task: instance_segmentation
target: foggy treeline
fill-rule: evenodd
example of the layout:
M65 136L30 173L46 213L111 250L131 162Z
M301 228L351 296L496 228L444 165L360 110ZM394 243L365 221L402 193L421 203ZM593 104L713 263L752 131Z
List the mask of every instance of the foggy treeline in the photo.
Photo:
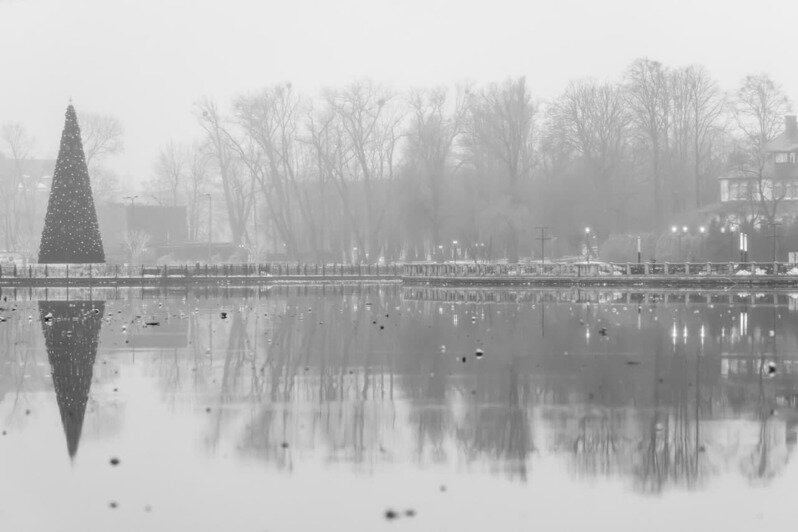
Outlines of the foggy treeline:
M396 91L366 79L311 95L301 93L286 82L224 102L198 101L195 112L203 133L200 138L163 145L145 189L151 200L166 205L187 205L190 239L208 238L208 192L213 196L213 234L249 248L253 258L276 257L304 260L414 260L430 258L500 258L539 257L538 226L546 226L555 254L578 254L588 226L601 242L613 235L665 232L673 224L697 223L703 209L719 200L718 176L733 170L762 180L763 144L780 133L791 103L777 82L764 74L747 76L738 87L721 88L704 66L670 67L649 59L637 59L613 81L579 80L571 82L562 93L546 102L536 94L534 78L511 78L493 83ZM774 216L777 201L761 199L743 207L766 221ZM97 178L94 186L110 197L115 183Z

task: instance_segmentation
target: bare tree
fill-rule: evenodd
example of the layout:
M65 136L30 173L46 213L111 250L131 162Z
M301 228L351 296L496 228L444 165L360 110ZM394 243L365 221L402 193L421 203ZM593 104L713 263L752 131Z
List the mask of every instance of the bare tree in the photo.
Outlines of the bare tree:
M325 113L320 122L327 141L323 144L316 142L317 149L322 146L326 148L320 155L328 172L341 196L357 240L361 242L357 251L361 260L376 260L382 250L379 242L389 208L391 197L390 188L393 182L400 123L403 117L402 110L393 100L393 95L385 89L369 81L352 83L344 89L327 91L325 95ZM362 192L362 213L359 217L354 213L350 189L355 183Z
M19 123L4 123L0 128L0 140L4 152L8 154L10 162L8 170L0 175L0 200L2 207L2 227L4 235L6 249L10 250L15 248L18 243L17 239L21 234L21 229L32 234L34 223L35 211L32 204L34 190L30 190L29 183L24 182L24 170L25 162L29 159L34 142L23 125Z
M127 231L124 235L124 244L126 249L130 255L131 259L131 264L136 264L141 262L141 256L146 249L151 239L150 235L146 232L133 230L135 231Z
M205 144L195 143L188 149L184 185L184 194L187 203L189 239L194 242L198 239L200 223L200 204L210 184L210 176L209 165L211 156Z
M205 100L197 104L199 115L199 123L205 132L212 160L216 163L221 181L223 197L234 244L240 244L244 241L249 210L252 204L254 180L243 177L240 167L240 162L236 157L234 138L220 113L216 104L210 100Z
M112 200L119 192L119 181L115 173L102 164L108 157L122 152L124 148L123 139L124 129L120 120L112 115L104 115L92 113L83 113L80 118L81 134L86 162L90 173L92 190L96 198L103 200Z
M81 134L87 166L91 167L93 163L99 162L108 156L120 153L124 147L123 141L124 129L119 119L115 116L90 113L83 113L80 118L81 128Z
M517 261L519 252L519 231L528 216L527 206L522 200L521 186L530 178L533 162L534 120L538 107L533 101L524 77L513 80L509 79L501 84L492 84L480 91L469 95L469 132L464 141L467 154L478 174L489 180L492 166L503 174L504 182L494 181L492 187L500 197L491 202L493 209L490 217L498 221L504 228L508 258L512 261Z
M791 111L792 106L782 87L765 74L747 76L738 89L732 104L732 110L736 125L742 136L741 148L734 156L733 163L737 170L750 181L755 183L755 189L751 195L752 200L758 205L760 213L771 223L775 220L779 204L786 192L783 187L774 187L773 176L765 176L765 167L767 160L766 145L780 133L784 115Z
M161 148L154 167L155 179L152 185L152 191L159 199L163 203L177 206L180 200L180 196L185 185L188 154L185 148L171 140L170 142Z
M704 191L702 185L711 163L713 141L722 127L719 123L723 112L725 101L715 81L703 66L693 65L683 70L690 97L691 110L690 121L692 132L694 166L693 171L695 187L695 208L701 208L703 201Z
M430 90L413 90L409 96L409 103L412 114L407 134L408 144L407 157L414 174L422 180L423 194L416 199L421 203L425 219L428 224L430 244L433 250L443 242L441 235L442 219L444 215L443 205L446 185L447 167L450 163L456 139L462 133L466 116L466 102L463 91L458 91L452 110L447 108L448 100L446 88L438 88Z
M287 83L267 88L257 94L237 99L234 106L237 122L245 134L248 142L233 142L236 150L259 188L266 203L271 221L290 253L295 253L299 245L299 237L294 219L298 216L301 222L305 222L312 248L319 257L318 225L314 221L314 215L306 189L302 184L307 181L304 153L305 146L299 142L300 113L305 105L293 90L291 84ZM255 238L250 238L250 244L254 243Z
M664 220L663 203L664 159L669 150L668 140L670 113L670 99L668 77L668 70L659 62L647 59L637 59L626 72L626 94L633 121L649 154L653 187L653 197L654 225L658 230L663 227Z
M616 85L591 81L578 81L570 84L564 93L552 103L548 110L548 136L565 150L579 159L578 172L588 180L590 195L595 199L594 206L604 213L612 211L619 225L624 216L630 191L623 179L625 173L621 167L628 150L628 143L630 118L621 89ZM602 217L609 222L609 216Z

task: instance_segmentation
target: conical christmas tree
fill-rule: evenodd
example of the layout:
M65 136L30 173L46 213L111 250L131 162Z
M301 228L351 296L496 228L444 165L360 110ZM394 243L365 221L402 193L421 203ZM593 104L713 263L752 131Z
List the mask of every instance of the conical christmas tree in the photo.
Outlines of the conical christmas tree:
M39 263L104 263L105 259L80 132L74 107L70 103L66 112L66 118L55 168L40 246Z
M46 348L51 368L55 391L70 458L74 458L77 452L90 390L104 308L104 301L39 301L39 312L44 332Z

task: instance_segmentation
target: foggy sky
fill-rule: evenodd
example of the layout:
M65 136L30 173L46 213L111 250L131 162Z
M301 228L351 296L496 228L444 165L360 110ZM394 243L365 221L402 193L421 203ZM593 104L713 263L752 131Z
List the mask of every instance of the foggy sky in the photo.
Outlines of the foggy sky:
M532 92L543 98L553 97L574 78L616 79L633 59L644 55L673 67L697 62L706 65L725 89L733 89L746 73L768 72L783 85L790 97L798 100L798 71L792 42L798 8L790 1L752 2L735 1L552 0L548 1L396 0L275 1L241 0L0 0L0 121L21 121L36 138L36 156L55 157L68 98L72 97L77 110L116 114L126 126L125 153L108 163L132 184L149 178L158 147L169 140L187 140L200 135L192 111L193 102L207 94L225 105L233 95L285 80L307 93L367 76L398 88L456 83L460 81L499 81L509 76L526 75Z

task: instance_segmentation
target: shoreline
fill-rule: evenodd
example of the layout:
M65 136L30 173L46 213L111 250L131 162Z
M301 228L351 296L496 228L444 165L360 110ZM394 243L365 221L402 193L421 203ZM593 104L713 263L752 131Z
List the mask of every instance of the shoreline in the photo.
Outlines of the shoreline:
M399 284L404 286L481 287L489 288L518 287L558 288L579 287L641 289L650 288L733 288L798 289L798 276L778 275L723 276L697 275L686 276L670 275L655 275L585 276L581 277L567 276L415 276L389 275L300 275L256 276L199 276L93 277L0 277L0 288L120 287L245 286L303 284L349 284L376 283Z

